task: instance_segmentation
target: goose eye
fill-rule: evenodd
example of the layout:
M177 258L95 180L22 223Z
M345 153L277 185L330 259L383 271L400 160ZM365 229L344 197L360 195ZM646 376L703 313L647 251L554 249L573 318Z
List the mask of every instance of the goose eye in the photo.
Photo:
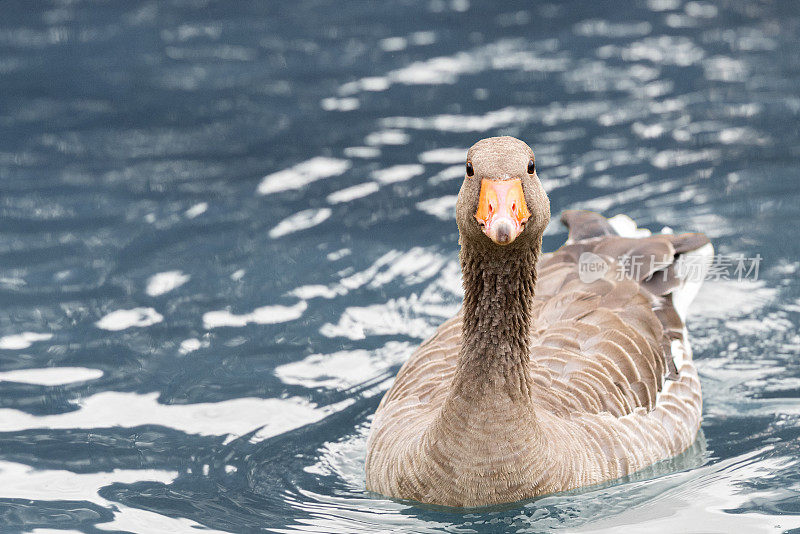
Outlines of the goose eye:
M467 162L466 165L466 172L467 176L471 176L470 177L474 175L474 171L473 166L471 162Z
M535 164L533 159L531 159L528 163L527 170L528 174L533 174L535 171Z

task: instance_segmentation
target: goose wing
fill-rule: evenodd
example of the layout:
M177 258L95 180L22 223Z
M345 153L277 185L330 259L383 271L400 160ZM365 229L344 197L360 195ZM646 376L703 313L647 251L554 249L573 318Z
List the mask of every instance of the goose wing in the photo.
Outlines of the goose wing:
M569 243L553 253L544 255L539 263L536 297L534 303L531 358L537 365L532 366L533 380L542 387L534 389L537 402L556 415L608 412L619 417L639 409L652 410L666 380L676 379L678 370L673 360L671 341L683 336L684 324L672 303L672 295L686 284L685 276L675 268L678 258L709 243L702 234L662 235L636 239L618 236L604 217L592 212L567 213L562 219L570 225ZM461 331L461 312L438 327L435 334L419 347L400 370L391 389L381 402L381 406L393 403L405 412L404 419L424 421L433 416L445 400L457 364ZM603 276L590 282L581 280L579 265L583 254L589 252L604 261L608 269Z
M554 253L543 257L540 263L534 309L531 358L536 364L532 370L536 382L543 387L536 389L537 400L555 414L592 413L608 412L618 417L631 413L638 408L652 411L666 380L678 379L678 371L672 355L672 340L683 339L685 325L673 303L673 295L680 292L695 273L679 268L678 259L709 244L708 239L701 234L659 235L637 238L619 237L605 218L593 212L569 211L561 219L569 226L569 237L566 245Z

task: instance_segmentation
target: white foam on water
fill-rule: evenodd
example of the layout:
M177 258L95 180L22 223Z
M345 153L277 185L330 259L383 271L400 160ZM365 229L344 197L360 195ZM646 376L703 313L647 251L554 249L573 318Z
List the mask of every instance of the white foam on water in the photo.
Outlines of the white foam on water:
M0 432L19 432L35 429L88 429L122 427L131 428L146 425L156 425L170 428L189 434L208 436L240 436L262 427L257 434L261 440L322 419L345 405L331 405L320 407L301 397L273 398L244 397L217 402L167 405L158 403L158 392L142 394L127 392L105 391L80 400L78 410L65 413L39 416L11 408L0 408ZM344 403L353 403L352 398Z
M258 194L265 195L290 190L302 189L309 184L319 180L343 174L351 167L351 162L348 160L318 156L305 161L286 169L268 175L263 178L257 189Z
M425 200L417 203L416 206L419 210L443 220L454 220L455 216L455 208L457 199L457 195L448 195L442 197Z
M418 158L421 163L440 163L445 164L464 163L466 160L467 148L439 148L421 153Z
M667 180L660 182L647 182L632 186L626 189L605 195L597 196L593 198L582 202L575 208L587 209L601 213L607 212L617 206L635 201L656 198L670 192L679 190L685 187L685 183L680 180ZM687 227L700 228L708 228L707 226L689 225L687 222Z
M216 40L221 36L222 30L219 24L211 23L195 24L189 23L185 23L174 29L166 29L161 31L161 36L165 41L172 42L176 41L183 42L198 38L207 38L212 40Z
M724 56L714 56L703 60L702 63L704 70L706 79L710 80L726 82L743 82L751 77L751 70L747 62Z
M706 280L691 305L690 314L695 317L722 319L749 315L774 301L778 295L778 289L766 286L763 281L743 280Z
M152 276L148 279L145 291L149 296L158 296L164 294L177 288L189 281L192 277L179 270L158 273Z
M651 24L647 22L630 22L614 23L601 19L591 19L579 23L574 26L573 30L576 34L588 37L610 37L614 38L629 37L641 37L649 34L652 30Z
M204 346L208 346L210 344L206 341L204 342L196 338L189 338L182 341L179 348L179 353L184 355L194 351L198 350Z
M352 158L356 158L369 159L378 157L381 153L380 149L374 146L354 146L345 148L343 152L347 156Z
M362 424L355 428L356 433L344 440L327 442L317 451L317 463L305 466L304 471L319 475L334 475L339 477L356 490L362 491L366 489L363 475L365 467L365 456L363 452L367 449L367 444L369 429L369 424Z
M281 221L269 231L268 235L274 239L299 231L308 229L318 225L325 221L331 216L332 212L329 208L319 208L317 209L310 209L301 211L289 216Z
M162 514L143 509L134 508L115 502L111 503L116 509L113 521L92 525L99 530L158 533L193 534L200 532L212 534L230 534L225 531L213 529L189 519L180 517L173 518Z
M410 251L410 255L386 256L380 260L389 268L374 267L362 273L358 277L341 283L353 286L366 284L370 287L380 287L401 276L407 286L427 280L432 280L420 294L413 293L409 296L361 307L348 307L335 323L325 323L319 331L326 337L343 337L356 340L375 335L405 335L422 339L431 335L437 326L457 313L461 305L461 283L460 268L457 261L447 261L443 258L439 262L424 259L418 252Z
M36 469L24 464L0 461L0 475L3 481L0 498L47 502L55 500L74 501L86 501L113 510L113 521L94 524L95 528L102 530L141 532L166 532L184 534L192 534L200 531L223 534L221 531L211 529L185 518L172 518L158 513L131 507L115 502L107 500L99 495L100 490L113 484L133 484L139 482L153 482L170 485L178 476L179 472L149 469L136 470L116 469L107 472L87 473L77 473L65 470ZM37 529L29 531L37 534L73 532L64 530Z
M0 461L0 473L3 483L0 493L0 498L49 501L60 500L88 501L103 506L109 505L108 501L97 495L100 489L114 483L130 484L145 481L159 482L165 484L172 483L178 476L178 472L149 469L136 470L116 469L108 472L88 473L76 473L64 470L37 469L24 464L4 461Z
M523 39L503 39L465 51L461 51L448 56L440 56L413 62L401 68L390 71L382 76L371 76L343 84L338 89L339 96L348 96L363 91L384 91L397 84L404 85L437 85L457 83L462 75L473 75L489 70L510 70L536 72L563 72L569 67L569 57L565 54L555 52L559 42L554 39L542 40L534 42ZM419 32L408 38L412 43L420 45L433 43L437 36L429 32ZM400 46L399 39L386 42L391 46ZM459 0L452 5L463 3Z
M372 287L377 287L375 280L377 276L390 270L393 263L397 261L401 267L406 263L402 261L403 253L393 250L386 253L380 257L364 270L348 274L335 283L329 286L319 285L302 286L290 291L290 294L302 299L319 297L328 298L345 294L368 284ZM331 253L328 258L331 261L335 261L351 253L350 249L344 249ZM383 274L380 280L385 280L387 275ZM411 254L417 254L416 250Z
M437 36L434 31L418 31L413 33L408 37L412 44L419 46L423 46L432 44L436 42Z
M106 315L99 320L95 324L98 328L111 331L118 331L133 327L146 327L163 321L163 316L150 307L137 307L139 308L117 310Z
M566 68L566 59L553 53L553 48L558 41L550 40L534 43L520 39L501 39L501 40L447 56L439 56L424 60L416 61L398 69L393 70L380 77L380 84L368 83L372 76L341 85L338 90L340 95L350 95L363 91L376 90L383 91L396 84L409 85L439 85L456 83L462 75L479 73L488 70L516 70L560 72ZM420 33L412 36L411 41L415 44L429 44L437 36ZM392 45L399 45L401 41L388 41Z
M23 286L27 284L25 280L21 278L13 277L0 277L0 285L16 289Z
M668 26L674 28L696 28L699 24L698 19L683 14L671 13L664 16L664 23Z
M392 52L404 50L408 45L408 40L403 37L388 37L380 40L378 44L381 49L387 52Z
M0 372L0 381L22 383L46 386L54 386L63 385L97 379L103 376L103 371L98 369L85 368L81 367L50 367L48 368L24 369L2 372Z
M9 350L20 350L28 348L35 342L48 340L54 337L52 333L21 332L23 333L0 337L0 349Z
M176 60L198 60L209 59L227 61L239 61L244 62L251 61L258 57L258 52L256 48L231 45L220 45L216 46L211 46L201 50L191 47L166 46L163 51L168 58ZM180 78L174 77L167 77L167 79L186 90L193 90L198 88L198 84L195 79L184 76Z
M342 337L354 340L358 340L377 335L403 335L423 339L432 334L435 327L426 319L416 315L421 308L419 298L413 294L409 297L392 299L385 303L361 307L348 307L340 317L336 324L326 323L320 329L320 333L328 338Z
M374 182L366 182L364 183L355 185L329 194L326 199L329 203L334 204L347 202L367 196L379 190L380 186Z
M276 367L275 374L284 384L300 385L310 388L328 388L341 390L356 386L388 372L390 368L405 361L415 347L413 343L392 341L377 350L354 350L337 352L330 354L313 354L301 360Z
M465 176L465 167L463 163L462 164L449 166L429 178L428 183L431 185L437 185L444 182L457 179L463 179Z
M346 276L340 280L338 285L347 290L353 290L361 287L373 279L378 272L385 268L402 255L401 251L393 250L386 253L374 261L370 266L365 269Z
M756 319L749 318L736 320L729 320L724 325L742 336L757 336L765 338L780 332L788 332L792 331L796 328L794 323L788 319L775 314L768 314L767 316Z
M625 61L634 62L649 61L657 65L675 65L684 67L697 64L706 56L703 49L695 44L691 38L684 36L672 36L662 35L647 37L624 46L610 45L603 46L598 49L597 54L601 59L608 59L614 57L618 57Z
M209 206L207 202L202 202L192 206L183 213L187 218L192 219L197 217L202 214L206 212Z
M221 310L206 312L203 316L203 324L205 329L211 329L219 327L243 327L250 323L259 324L275 324L287 322L298 319L304 313L307 308L307 303L302 300L291 306L274 305L260 307L249 313L243 314L235 314L227 310Z
M408 85L428 85L455 84L460 75L468 71L472 55L467 52L461 52L451 56L442 56L412 63L407 66L391 72L387 77L393 82Z
M371 76L343 84L338 89L339 95L344 96L353 95L363 91L370 92L377 92L387 90L391 84L385 76Z
M332 262L336 261L351 254L352 250L348 248L343 248L338 250L331 252L326 255L326 259Z
M800 516L775 513L771 514L748 511L730 512L754 502L770 502L774 489L742 491L750 481L773 477L774 473L796 468L796 460L764 457L766 448L716 463L646 482L646 486L666 485L661 481L675 481L652 498L638 503L632 503L620 512L592 520L579 527L569 529L576 533L615 534L629 530L633 524L637 532L664 534L679 532L700 532L710 530L721 532L771 533L800 527ZM703 528L703 525L713 525L713 529Z
M659 152L651 159L651 163L656 167L663 169L691 165L703 162L714 162L719 160L722 154L720 150L712 149L696 150L674 149L670 149Z
M643 139L652 139L660 137L667 131L662 124L654 123L656 124L645 124L637 122L632 125L632 132Z
M333 286L334 290L350 291L363 287L374 289L383 287L397 280L406 286L428 283L420 293L412 293L408 296L366 306L347 308L336 323L325 323L319 331L326 337L344 337L356 340L372 335L406 335L422 339L428 337L440 323L456 314L461 305L463 290L461 286L461 274L459 262L431 249L416 247L406 252L393 250L380 257L368 268L341 279L338 285Z
M338 98L334 97L328 97L321 100L320 104L323 109L327 111L341 111L343 112L357 110L360 106L360 102L357 98L351 97Z
M718 15L719 9L712 3L706 2L690 1L683 7L688 16L696 18L714 18Z
M405 165L397 165L384 169L373 171L370 176L381 184L389 184L408 180L425 172L424 166L419 164L407 164Z
M385 77L381 76L371 76L360 79L359 83L361 90L369 92L378 92L386 90L389 86L389 81Z
M389 129L370 133L366 136L365 143L369 145L404 145L410 143L410 136L401 130L395 129Z
M488 112L482 115L467 115L445 114L428 117L390 117L382 120L381 124L389 128L401 128L423 130L432 130L446 132L483 132L496 129L510 124L525 123L535 118L535 112L529 108L507 107L499 110Z
M650 10L655 11L668 11L677 9L681 7L682 0L647 0L647 6Z
M413 285L432 279L441 274L442 270L449 266L447 258L433 249L415 247L405 252L393 250L381 256L367 268L342 278L335 288L341 287L346 290L352 290L366 285L371 288L379 288L400 278L404 285Z
M444 267L447 261L446 257L432 249L427 249L419 247L414 247L391 262L385 270L377 272L368 286L375 288L387 285L400 277L405 285L417 284L435 278Z
M298 287L289 292L289 294L303 300L309 300L315 298L322 298L329 299L347 292L340 289L334 288L319 284L312 284Z

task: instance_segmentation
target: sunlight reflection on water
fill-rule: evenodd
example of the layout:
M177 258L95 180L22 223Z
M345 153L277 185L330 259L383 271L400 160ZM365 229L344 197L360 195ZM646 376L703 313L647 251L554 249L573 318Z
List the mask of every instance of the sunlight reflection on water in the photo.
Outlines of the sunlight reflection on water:
M798 12L788 3L648 0L621 11L602 4L542 4L431 0L394 5L287 4L238 6L170 1L99 6L80 0L44 7L11 0L0 23L0 189L0 298L4 304L0 324L0 530L34 532L100 530L194 532L200 527L222 532L496 532L501 530L605 532L633 528L649 532L784 531L800 527L797 480L800 288L796 278L800 248L791 233L800 215L797 72ZM460 512L391 501L365 491L362 467L370 417L397 370L414 348L461 305L454 208L466 149L479 137L499 134L518 135L532 144L555 219L545 234L545 249L556 249L566 236L556 217L564 209L583 208L631 215L641 227L706 232L720 254L761 254L765 262L758 281L709 280L699 295L688 322L704 392L703 436L688 453L622 482L495 508Z

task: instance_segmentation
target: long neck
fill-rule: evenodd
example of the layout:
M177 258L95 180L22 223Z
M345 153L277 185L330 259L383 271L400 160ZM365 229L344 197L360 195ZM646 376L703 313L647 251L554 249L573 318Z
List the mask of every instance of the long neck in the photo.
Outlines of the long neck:
M461 252L461 261L465 293L463 311L462 341L454 384L454 388L465 394L465 387L481 396L492 393L530 399L529 351L532 301L536 282L536 265L542 241L538 240L533 246L481 247L464 242Z
M494 502L508 502L532 495L530 485L545 487L547 466L552 465L545 435L539 424L531 395L532 383L529 371L529 339L532 301L536 277L535 267L540 249L539 240L536 247L523 248L483 249L462 245L461 259L465 291L462 322L462 342L457 366L450 389L441 409L421 440L422 449L432 461L426 474L437 483L450 484L453 502L460 506L472 506L486 502L486 481L505 481L492 489ZM453 487L452 480L461 481Z

